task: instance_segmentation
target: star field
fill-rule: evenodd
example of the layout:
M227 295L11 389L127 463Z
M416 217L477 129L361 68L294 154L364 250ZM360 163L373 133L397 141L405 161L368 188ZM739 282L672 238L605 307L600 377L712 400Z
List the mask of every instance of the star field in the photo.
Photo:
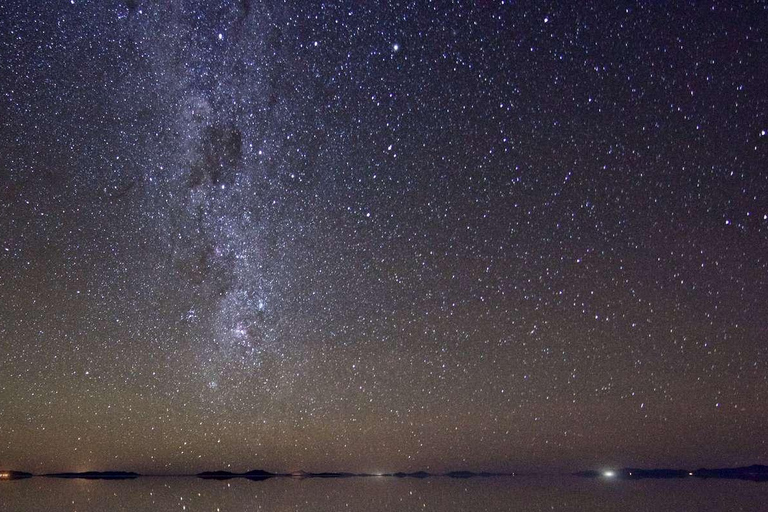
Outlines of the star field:
M83 1L7 2L0 5L0 466L38 471L113 469L171 474L216 469L395 471L576 469L604 465L740 465L768 460L768 171L768 64L765 51L768 13L764 4L723 2L597 6L500 2L343 3Z

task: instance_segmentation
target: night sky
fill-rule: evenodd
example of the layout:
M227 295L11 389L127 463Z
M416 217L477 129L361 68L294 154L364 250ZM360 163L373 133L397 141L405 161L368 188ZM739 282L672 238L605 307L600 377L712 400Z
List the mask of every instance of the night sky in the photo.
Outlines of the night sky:
M391 471L408 470L569 470L618 466L725 466L768 462L768 12L765 2L552 4L515 2L361 2L13 1L0 3L0 467L35 471L134 470L151 474L218 469Z

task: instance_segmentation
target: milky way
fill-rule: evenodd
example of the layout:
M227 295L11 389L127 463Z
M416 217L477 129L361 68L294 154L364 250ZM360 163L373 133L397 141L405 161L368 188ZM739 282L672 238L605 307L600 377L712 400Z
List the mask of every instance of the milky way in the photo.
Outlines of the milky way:
M220 468L285 470L572 469L616 464L723 465L765 462L768 388L768 227L766 10L761 3L591 7L495 2L477 6L423 2L382 5L263 2L86 2L13 2L0 5L0 464L30 470L122 469L164 473Z

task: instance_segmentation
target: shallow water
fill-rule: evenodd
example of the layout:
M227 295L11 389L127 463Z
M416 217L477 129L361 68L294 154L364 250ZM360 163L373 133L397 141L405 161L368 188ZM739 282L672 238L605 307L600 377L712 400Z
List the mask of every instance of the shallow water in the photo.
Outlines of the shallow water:
M257 482L243 480L213 481L187 478L150 477L124 481L66 480L38 478L0 483L0 510L7 511L157 511L185 510L190 511L392 511L585 511L755 511L768 510L768 483L726 480L666 480L617 481L548 477L480 478L465 480L434 478L422 480L379 477L340 479L273 479Z

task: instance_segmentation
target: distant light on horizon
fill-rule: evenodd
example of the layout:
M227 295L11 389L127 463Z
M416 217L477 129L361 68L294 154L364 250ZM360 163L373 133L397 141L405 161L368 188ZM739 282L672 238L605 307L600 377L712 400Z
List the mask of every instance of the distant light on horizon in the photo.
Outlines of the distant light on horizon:
M607 478L612 478L616 476L616 475L615 471L609 470L603 472L603 476Z

